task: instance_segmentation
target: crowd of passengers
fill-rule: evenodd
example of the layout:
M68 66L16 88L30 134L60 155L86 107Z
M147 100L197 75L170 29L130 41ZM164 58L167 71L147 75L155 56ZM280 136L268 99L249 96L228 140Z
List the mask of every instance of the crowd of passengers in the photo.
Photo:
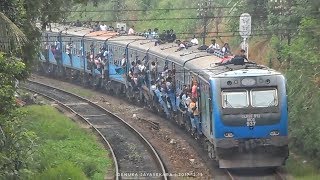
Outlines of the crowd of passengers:
M121 29L115 29L111 26L107 26L106 24L97 22L93 25L89 24L82 24L79 20L73 25L77 27L86 26L93 27L93 31L117 31L121 35L139 35L143 36L147 39L154 42L156 46L161 44L170 43L177 43L178 47L175 51L180 51L184 49L188 49L189 47L196 46L200 50L204 50L209 53L216 53L220 54L223 58L221 62L223 63L225 60L229 60L229 56L233 56L232 55L230 47L228 43L224 43L224 44L220 49L220 46L215 39L211 39L211 44L208 46L205 45L199 46L199 42L195 35L193 37L190 41L185 41L177 40L176 34L174 33L173 29L167 30L163 30L163 32L159 34L158 28L154 28L154 30L149 29L143 33L136 33L133 26L130 27L128 31L125 31L123 26ZM92 69L92 67L96 68L102 73L104 72L103 69L107 59L108 52L106 47L101 47L100 52L96 55L94 55L93 46L91 49L86 55L90 65L89 68ZM72 55L73 43L70 39L70 41L66 46L66 53L70 58L71 66L72 64ZM54 54L59 48L59 44L57 41L54 46L51 46L51 49ZM240 53L240 57L243 57L246 61L245 51L241 49Z
M177 115L178 111L190 117L190 122L192 126L192 132L197 132L198 136L200 134L199 119L200 113L198 109L198 104L197 100L199 95L198 92L199 87L197 81L193 79L192 84L183 86L183 90L179 92L176 90L175 81L175 69L169 69L167 65L164 66L162 71L159 72L159 68L157 62L153 61L149 62L144 59L131 62L130 66L127 67L126 55L124 54L120 62L121 68L116 69L118 74L122 74L126 81L126 88L132 90L132 92L138 95L140 100L144 98L147 102L154 102L160 105L169 119ZM93 54L93 50L87 53L87 68L93 72L94 69L98 69L104 78L104 69L109 57L110 53L105 46L102 46L97 54ZM128 74L124 73L127 68L129 68Z
M91 21L83 25L81 22L77 21L74 25L78 27L85 26L90 27L95 31L115 31L119 33L119 35L138 35L143 36L147 39L154 41L155 46L157 46L161 44L170 43L176 43L178 47L179 48L175 51L180 51L184 49L188 49L190 47L195 46L200 50L202 50L212 54L218 54L222 57L227 57L232 55L230 47L228 43L224 43L222 47L217 43L215 39L211 39L211 43L209 46L205 45L199 46L199 42L195 35L193 37L190 41L184 41L178 40L176 34L175 34L173 29L168 30L164 30L160 33L158 28L150 29L142 33L138 33L134 31L134 26L132 26L126 31L123 26L119 29L117 29L111 26L109 26L103 23L97 22L96 22L92 25Z
M149 63L138 60L132 62L129 71L128 75L125 75L127 82L126 84L127 88L132 88L133 92L138 93L140 97L144 97L149 102L153 101L160 105L164 111L167 117L170 118L177 115L178 111L190 117L193 133L197 129L200 135L199 118L200 113L198 109L198 104L197 100L199 95L198 92L198 84L196 80L192 81L192 84L183 86L183 90L179 93L175 85L175 69L169 69L166 64L161 72L157 72L159 69L157 63L153 61ZM123 68L126 68L126 64L122 64Z
M126 80L126 88L131 88L133 92L137 93L140 97L139 99L145 98L149 102L157 102L162 108L168 118L177 115L178 110L190 118L193 133L197 131L197 135L201 134L199 125L200 117L199 119L200 113L198 109L198 84L196 80L192 80L192 83L188 85L184 85L182 91L176 90L175 81L175 69L169 69L167 65L165 65L162 71L158 72L157 62L151 62L144 60L146 59L133 61L130 66L127 66L126 54L124 55L120 62L121 67L116 70L118 74L122 74ZM150 29L142 34L145 38L155 42L155 46L160 44L177 42L178 46L177 52L192 46L198 46L199 43L195 35L190 41L184 41L176 40L176 36L173 30L165 30L159 35L156 27L153 31ZM87 62L87 69L92 72L96 69L102 74L102 78L104 78L105 69L110 53L104 44L95 55L93 43L90 46L90 52L87 52L86 56ZM222 48L217 44L215 39L211 39L211 46L200 46L201 50L205 50L209 53L221 52L225 56L231 55L231 51L228 43L225 43ZM114 30L113 27L97 23L94 27L94 31ZM127 32L122 28L118 31L119 34L136 35L133 25ZM66 46L66 52L69 56L71 61L72 53L73 43L71 40ZM52 52L55 54L59 47L59 43L57 41L51 48ZM241 49L239 57L246 60L245 51ZM128 74L125 74L127 68L129 68ZM81 26L78 22L75 26Z

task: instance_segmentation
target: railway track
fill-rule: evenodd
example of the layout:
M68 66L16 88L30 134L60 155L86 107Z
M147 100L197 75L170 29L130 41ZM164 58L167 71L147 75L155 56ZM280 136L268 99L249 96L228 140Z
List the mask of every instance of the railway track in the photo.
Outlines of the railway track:
M111 152L114 162L115 170L114 179L168 179L166 170L164 164L156 151L148 141L138 132L131 126L122 119L95 103L71 93L65 91L48 85L29 80L21 86L23 88L55 101L59 105L63 106L71 111L79 117L85 120L104 140Z
M277 170L271 169L258 169L254 168L249 170L250 169L240 170L242 169L236 170L226 170L226 173L230 180L286 180L286 177Z

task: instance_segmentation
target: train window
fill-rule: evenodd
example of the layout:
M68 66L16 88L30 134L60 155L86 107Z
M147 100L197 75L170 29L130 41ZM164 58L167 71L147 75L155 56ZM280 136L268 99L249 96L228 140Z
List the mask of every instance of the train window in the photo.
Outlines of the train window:
M249 106L248 91L244 90L241 90L237 91L222 91L222 107L225 108L245 108Z
M251 90L251 102L253 107L271 107L276 106L278 105L278 101L277 90L275 89L261 89L263 90L257 89L253 89L255 90Z

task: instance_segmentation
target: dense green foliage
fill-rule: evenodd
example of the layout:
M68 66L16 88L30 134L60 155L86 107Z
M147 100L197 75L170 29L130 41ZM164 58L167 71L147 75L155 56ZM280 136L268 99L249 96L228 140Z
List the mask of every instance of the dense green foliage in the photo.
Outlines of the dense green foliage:
M145 31L150 28L153 29L158 27L161 33L163 29L164 30L174 29L176 32L183 33L193 32L196 25L197 20L193 19L189 19L177 20L180 22L178 24L176 20L164 20L170 18L186 18L190 17L194 18L197 17L197 11L193 10L151 10L154 9L168 9L186 7L186 5L189 7L196 7L198 2L191 0L178 1L164 0L159 1L141 0L134 1L126 0L122 0L119 6L117 5L117 1L100 2L96 8L91 2L87 6L79 5L75 6L73 10L81 12L75 12L71 14L68 21L77 21L75 20L87 21L89 20L105 22L108 25L112 25L114 26L113 22L117 21L126 20L134 20L127 22L128 26L135 25L136 30L141 32ZM121 11L121 10L125 9L133 9L146 10L144 11ZM160 21L148 21L145 19L165 19ZM93 10L96 12L84 12L87 11ZM109 11L115 9L120 11L116 11ZM104 11L105 10L110 10L108 11Z
M0 3L0 76L0 179L19 179L30 172L29 167L31 160L30 158L34 151L36 135L21 125L21 118L25 115L17 108L15 100L16 84L16 80L22 80L28 77L28 71L32 66L32 61L36 59L40 41L39 41L41 34L35 23L39 23L44 27L49 22L60 20L66 12L62 10L67 7L68 3L75 2L85 3L90 0L76 0L72 1L56 0L1 0ZM6 53L5 56L2 52Z
M312 165L313 164L308 161L306 161L301 158L291 155L287 161L286 169L290 175L291 179L298 180L316 180L320 179L320 173L317 168Z
M38 137L36 142L38 145L32 156L32 162L30 162L29 170L34 173L29 174L29 179L69 179L67 178L76 179L84 179L88 178L93 179L103 179L105 175L106 170L111 167L112 161L109 159L105 150L97 141L94 136L80 128L66 117L50 106L30 106L24 109L28 112L26 117L23 121L23 125L25 128L35 132Z
M22 61L15 58L4 57L4 55L0 53L0 121L0 179L10 179L20 177L21 171L26 170L28 163L30 155L33 151L35 135L21 126L20 119L23 115L22 111L17 110L14 96L16 88L15 84L17 79L19 80L23 78L23 75L25 70L25 66Z

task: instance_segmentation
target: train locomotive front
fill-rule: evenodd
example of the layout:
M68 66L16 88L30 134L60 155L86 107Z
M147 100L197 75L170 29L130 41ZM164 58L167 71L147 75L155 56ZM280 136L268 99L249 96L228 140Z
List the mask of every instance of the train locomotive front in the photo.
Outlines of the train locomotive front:
M285 78L279 73L269 69L240 69L240 70L225 72L218 75L211 79L212 99L212 133L211 142L212 146L208 148L212 158L218 160L220 168L239 168L262 167L277 167L284 164L288 156L288 133L287 100L285 84Z

